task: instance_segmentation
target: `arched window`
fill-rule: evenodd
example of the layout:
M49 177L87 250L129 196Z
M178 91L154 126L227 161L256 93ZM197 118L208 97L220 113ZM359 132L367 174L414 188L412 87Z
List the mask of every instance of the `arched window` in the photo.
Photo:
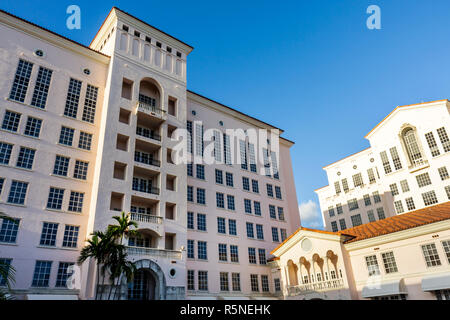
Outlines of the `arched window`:
M424 162L423 156L420 149L415 130L411 128L408 128L403 131L402 136L404 143L411 165L414 166L422 165Z

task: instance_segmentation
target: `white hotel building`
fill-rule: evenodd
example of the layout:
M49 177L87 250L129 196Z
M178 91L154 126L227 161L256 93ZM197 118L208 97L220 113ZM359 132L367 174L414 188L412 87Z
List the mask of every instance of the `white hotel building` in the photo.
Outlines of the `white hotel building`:
M450 201L450 139L450 102L446 100L397 107L382 121L365 136L370 142L369 148L324 167L330 185L316 190L319 198L325 229L329 231L339 231L407 212Z
M13 293L20 299L49 298L68 298L91 299L95 291L96 268L93 261L85 263L78 272L79 287L67 289L68 268L75 263L87 237L95 230L104 230L121 211L132 212L132 219L138 222L141 239L127 239L130 258L135 261L139 269L132 284L122 283L121 299L199 299L276 297L280 292L280 283L266 263L269 253L301 225L290 157L292 142L278 136L261 142L266 145L264 161L260 161L253 144L244 137L234 143L237 153L230 149L233 143L224 133L229 129L260 129L269 131L277 128L188 90L186 76L187 57L193 48L181 41L114 7L102 25L89 47L80 44L5 12L0 11L0 174L0 211L18 220L17 224L4 220L0 221L0 262L13 266L17 272ZM214 150L218 164L174 164L171 159L178 143L170 138L177 128L193 132L188 147L193 154L201 155L208 145L200 133L214 128ZM230 160L230 154L236 154L241 163Z

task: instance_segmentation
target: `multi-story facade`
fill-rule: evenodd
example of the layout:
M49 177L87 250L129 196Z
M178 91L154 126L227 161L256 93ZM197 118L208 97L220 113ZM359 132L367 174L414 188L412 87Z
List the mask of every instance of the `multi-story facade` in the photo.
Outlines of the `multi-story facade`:
M132 284L122 283L120 294L122 299L160 299L273 296L275 279L266 263L266 255L300 225L299 215L289 150L293 143L280 137L277 128L186 89L186 73L187 57L193 48L181 41L114 7L89 46L85 46L0 10L0 31L2 38L0 63L0 94L3 98L0 107L0 210L15 219L17 223L2 219L0 227L0 258L2 263L11 264L16 270L15 294L20 298L59 298L72 296L88 300L95 295L96 264L91 260L75 270L77 286L67 289L66 282L89 235L96 230L104 230L121 211L131 212L131 219L138 223L139 238L125 239L129 256L139 268ZM234 129L272 131L271 139L267 139L262 164L246 134L235 142L236 152L229 147L233 142L225 132ZM190 164L175 162L180 140L174 138L180 129L190 133L186 146L189 152L203 160L208 146L212 143L217 162L211 164L195 160ZM202 133L214 128L214 140L207 141ZM229 154L234 154L245 163L230 161Z
M369 148L324 167L330 185L316 190L319 198L325 229L331 231L342 230L436 204L448 201L450 197L450 139L450 102L446 100L397 107L365 137L371 142Z

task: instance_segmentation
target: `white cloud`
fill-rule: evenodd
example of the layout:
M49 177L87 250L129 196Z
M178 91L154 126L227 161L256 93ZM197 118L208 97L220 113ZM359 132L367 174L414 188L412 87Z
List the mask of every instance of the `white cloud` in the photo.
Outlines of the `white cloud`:
M319 228L323 227L323 224L321 214L319 209L319 205L315 202L311 200L306 201L308 202L303 202L299 205L299 209L301 220L301 224L308 227L315 228Z

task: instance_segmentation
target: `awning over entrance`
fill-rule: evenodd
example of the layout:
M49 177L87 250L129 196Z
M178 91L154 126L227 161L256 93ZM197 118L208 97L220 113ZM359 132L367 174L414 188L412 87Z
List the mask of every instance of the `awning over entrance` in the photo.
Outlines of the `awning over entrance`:
M450 289L450 273L443 273L435 275L423 277L421 285L423 291L433 291L437 290Z
M397 279L399 280L394 280L387 282L381 282L377 283L376 281L363 287L362 292L362 298L368 298L386 296L403 294L407 293L404 287L403 279Z

